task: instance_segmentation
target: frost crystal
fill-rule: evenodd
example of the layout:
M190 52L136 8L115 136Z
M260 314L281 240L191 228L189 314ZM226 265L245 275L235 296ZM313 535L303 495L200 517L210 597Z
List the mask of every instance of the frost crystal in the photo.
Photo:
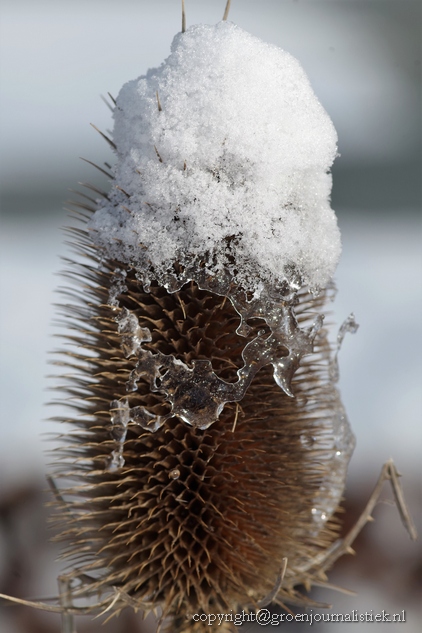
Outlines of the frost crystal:
M334 272L340 252L340 239L335 216L330 207L331 176L328 172L336 155L336 133L328 116L315 96L299 63L289 54L250 35L231 23L222 22L214 26L197 25L176 36L170 56L160 67L125 85L116 100L114 138L118 159L114 173L117 185L95 214L90 226L95 243L111 258L133 265L151 277L162 281L176 265L184 268L195 262L217 279L222 271L228 272L236 285L259 295L263 283L306 284L312 288L324 287Z

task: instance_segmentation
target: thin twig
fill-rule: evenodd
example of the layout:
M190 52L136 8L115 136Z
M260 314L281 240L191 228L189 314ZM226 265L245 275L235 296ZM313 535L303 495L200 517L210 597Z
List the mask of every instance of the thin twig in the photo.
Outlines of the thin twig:
M186 17L185 8L185 4L184 0L182 0L182 33L185 33L186 29Z
M65 510L72 518L74 518L67 505L61 493L52 476L47 474L46 478L52 492L57 501Z
M76 633L73 614L68 612L68 608L72 606L72 595L70 582L71 582L69 578L65 576L58 577L59 593L60 603L63 609L61 618L62 620L62 633Z
M231 0L227 0L227 5L226 3L225 11L223 17L223 21L226 21L228 18L229 13L231 4Z
M0 598L8 602L31 607L38 610L47 611L60 614L63 613L63 607L59 606L49 605L42 602L39 602L22 599L0 593ZM98 609L102 608L108 604L109 604L109 599L103 601L93 605L85 607L76 607L74 606L66 608L68 613L87 615L94 612Z
M282 565L273 588L270 593L258 602L258 607L262 608L268 605L275 599L281 588L284 577L286 572L288 559L285 556L282 560Z
M395 499L401 519L408 532L411 539L416 541L417 537L417 531L409 512L405 501L402 488L399 481L399 474L392 460L386 463L388 464L388 471Z
M398 510L402 521L412 540L417 539L417 532L406 505L402 489L399 480L399 475L392 459L384 464L377 482L370 497L366 506L354 526L345 537L335 542L324 555L319 568L322 572L327 569L341 556L345 553L354 553L351 546L354 541L363 528L369 521L373 520L371 515L379 499L383 485L385 481L390 481Z

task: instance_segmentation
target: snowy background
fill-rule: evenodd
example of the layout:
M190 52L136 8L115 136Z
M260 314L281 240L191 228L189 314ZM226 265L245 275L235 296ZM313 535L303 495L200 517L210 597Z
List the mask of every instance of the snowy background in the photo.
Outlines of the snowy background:
M340 156L334 167L333 207L337 210L343 238L343 253L336 277L339 292L332 310L338 325L353 310L361 327L356 335L346 337L340 356L341 393L358 442L349 472L348 493L362 505L384 461L393 456L404 476L404 485L414 516L421 523L422 378L421 313L421 124L421 2L404 0L233 0L230 18L246 30L289 51L300 60L311 80L315 91L338 130ZM42 480L46 462L41 434L53 430L48 419L48 353L58 345L53 338L54 290L59 284L60 254L67 254L59 228L67 223L63 204L78 180L106 185L79 156L101 163L111 158L107 146L89 125L90 121L103 130L111 127L110 113L99 95L116 95L123 83L160 64L168 54L172 38L181 25L179 0L131 1L2 0L0 11L1 150L0 323L0 578L6 569L6 541L2 534L3 510L13 496ZM421 584L421 565L417 566L417 546L410 545L393 508L383 509L372 542L388 551L392 562L371 583L367 573L351 570L341 583L360 591L360 599L341 598L342 611L358 608L409 608L407 625L389 625L388 631L416 631L417 607L409 592L402 596L404 568L409 567L413 590ZM186 0L188 23L214 23L222 17L225 0ZM10 613L1 628L6 633L36 630L17 625ZM28 592L40 593L35 571ZM338 596L322 596L340 609Z

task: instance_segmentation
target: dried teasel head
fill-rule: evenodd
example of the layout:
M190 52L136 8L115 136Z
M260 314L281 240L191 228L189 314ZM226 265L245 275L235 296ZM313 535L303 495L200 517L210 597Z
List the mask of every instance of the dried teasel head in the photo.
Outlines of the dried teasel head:
M68 543L65 556L77 561L68 579L74 581L73 598L113 589L114 611L128 604L143 609L160 606L164 615L173 618L171 631L201 630L201 623L185 621L188 613L228 612L247 606L255 609L268 595L280 604L307 604L296 586L325 582L325 552L337 537L339 523L334 514L342 493L345 470L353 443L341 403L330 376L330 349L324 327L314 334L313 353L303 357L291 381L292 398L274 381L272 364L265 364L257 371L240 401L228 403L211 425L196 423L208 409L211 387L199 375L182 383L178 398L196 421L191 424L173 412L170 397L162 392L160 382L176 367L196 368L210 361L214 375L229 385L238 383L245 347L272 335L264 319L250 318L248 335L237 333L240 317L229 298L200 288L192 280L173 293L154 282L146 293L134 270L100 258L88 237L78 230L80 247L91 261L71 268L76 284L84 286L75 290L75 305L63 307L75 330L66 337L76 346L63 362L73 372L68 388L76 415L70 420L75 429L61 455L56 477L74 481L68 488L62 485L62 539ZM312 324L325 302L324 293L316 298L303 289L296 295L296 334L312 331ZM271 595L286 558L287 562L281 586ZM150 379L153 371L161 376L152 390ZM279 358L288 359L287 342ZM160 369L153 368L159 354Z

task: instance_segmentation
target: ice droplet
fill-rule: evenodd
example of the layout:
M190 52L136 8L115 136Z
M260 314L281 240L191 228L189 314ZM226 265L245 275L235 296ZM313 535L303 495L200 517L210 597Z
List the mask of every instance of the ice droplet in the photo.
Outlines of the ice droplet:
M122 308L119 315L116 319L118 326L118 332L121 336L121 346L127 358L137 353L143 341L144 342L149 342L152 340L150 331L146 328L139 327L139 322L135 314L131 313L127 308Z
M345 336L348 331L352 334L356 333L359 327L355 320L355 316L352 312L342 324L339 329L337 337L337 348L330 365L329 371L331 380L336 383L339 379L339 375L338 356L340 350Z
M114 450L113 452L112 450L111 458L107 467L107 471L113 472L122 468L123 467L125 462L123 457L120 451L118 450Z
M127 274L126 270L120 268L116 268L113 274L111 279L111 283L109 293L109 305L116 307L119 305L118 296L128 290L125 282Z
M107 464L107 470L114 471L123 467L125 462L123 457L124 443L126 439L127 429L130 419L129 411L130 411L127 400L121 401L114 400L110 403L111 427L111 436L115 443L115 447Z
M311 511L312 516L313 516L315 521L319 523L322 523L326 521L328 517L326 513L319 508L313 507Z

